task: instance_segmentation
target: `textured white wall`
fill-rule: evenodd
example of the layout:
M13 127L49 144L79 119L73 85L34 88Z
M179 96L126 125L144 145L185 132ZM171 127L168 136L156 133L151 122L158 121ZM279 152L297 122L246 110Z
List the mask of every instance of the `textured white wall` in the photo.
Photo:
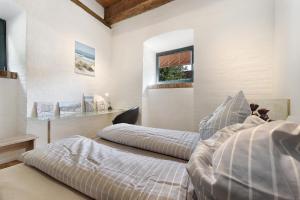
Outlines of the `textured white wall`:
M26 49L25 45L26 41L26 15L23 13L21 8L16 5L13 1L7 0L0 0L0 17L5 19L7 24L7 54L8 68L10 71L17 72L19 77L17 80L3 79L0 80L0 90L1 94L0 103L0 123L1 127L0 134L0 139L26 133L26 93L25 89L26 85ZM21 151L11 152L0 155L0 163L11 161L16 159Z
M276 86L277 90L279 96L287 97L291 97L291 111L292 119L296 121L300 121L300 94L299 89L300 81L299 77L300 71L300 58L299 54L300 50L300 11L299 13L300 5L300 0L276 0L275 19L275 45L274 62L278 68L278 81Z
M233 95L240 90L244 91L247 97L252 99L259 98L272 98L274 95L274 84L276 80L274 75L273 56L274 10L274 3L272 0L254 1L236 1L219 1L219 5L215 8L212 7L205 10L206 14L199 18L203 23L195 31L196 54L198 57L195 61L196 70L195 83L194 87L195 93L195 125L197 125L201 118L214 110L216 106L224 100L227 95Z
M250 98L274 96L274 85L277 79L277 75L272 64L274 21L274 0L177 0L159 8L117 24L112 31L108 29L70 1L52 0L54 1L40 0L29 1L23 0L15 0L26 10L27 18L27 78L28 114L34 101L42 101L79 100L82 93L102 93L110 91L114 107L128 107L137 105L142 106L143 90L143 45L146 40L160 34L183 29L193 29L195 34L195 85L193 90L185 90L182 94L194 93L194 105L188 103L193 111L183 114L194 119L194 124L185 123L184 127L195 130L200 118L212 111L217 103L221 102L225 97L243 89ZM96 77L86 77L74 73L74 45L75 39L96 48ZM153 103L172 101L172 107L180 107L184 95L175 95L172 90L162 94L152 94L158 97ZM169 123L157 124L157 126L165 125L170 128L178 128L175 122ZM163 108L158 106L157 115L161 115ZM183 112L179 108L178 112Z
M143 43L148 39L160 34L181 29L193 29L195 33L195 75L193 116L194 114L194 124L192 128L196 130L199 120L213 110L227 95L231 95L241 89L251 98L272 97L274 92L273 63L272 63L274 23L274 0L268 0L184 0L178 0L154 10L115 25L113 29L111 76L118 80L111 85L112 99L115 105L125 106L142 105L143 65ZM168 101L174 101L170 97Z
M170 129L177 130L183 130L193 131L193 118L194 102L193 89L189 88L185 88L181 89L150 89L146 91L143 97L143 113L142 124L145 126L160 128Z
M1 127L0 138L10 137L17 134L22 134L26 133L26 115L31 113L32 106L34 101L50 101L54 102L63 100L67 101L80 100L83 92L91 94L96 93L101 94L107 91L105 85L111 81L106 72L109 68L110 63L111 31L72 2L68 0L63 1L59 0L50 1L44 0L27 1L25 0L0 0L0 17L7 19L8 67L10 71L18 72L19 80L0 80L0 92L5 95L1 96L0 101L0 123ZM80 75L74 73L75 49L75 39L96 48L96 77L88 77ZM11 153L0 156L0 163L15 159L17 154Z
M18 81L16 80L4 79L0 79L0 91L2 95L1 94L0 103L0 122L1 126L0 133L0 138L4 138L13 136L17 134L17 121L18 107L17 109L18 101L18 93L17 89L18 87Z
M193 93L193 89L147 89L148 86L156 83L156 53L190 46L194 44L194 31L189 29L190 30L180 30L156 36L144 42L143 69L143 87L142 110L142 125L152 127L180 130L193 130L193 105L194 98Z
M2 94L0 100L0 123L1 127L0 132L0 139L11 137L17 135L19 130L19 125L18 120L20 112L19 113L18 106L19 101L18 96L18 91L19 83L17 80L7 79L0 79L0 93ZM0 154L0 164L8 162L17 158L19 154L19 151L15 152L11 152Z
M18 91L17 92L16 106L18 110L17 119L17 129L16 133L21 134L26 134L26 127L27 105L26 80L26 14L21 11L17 15L7 20L7 41L8 63L8 71L18 72L17 88L14 89Z
M27 99L28 116L31 112L34 101L45 101L49 102L81 100L82 93L95 94L102 94L106 92L107 85L112 79L106 75L110 65L111 41L111 31L98 21L72 2L68 0L36 0L34 1L16 0L26 11L27 17ZM75 57L75 40L96 48L96 77L91 77L85 76L74 73Z

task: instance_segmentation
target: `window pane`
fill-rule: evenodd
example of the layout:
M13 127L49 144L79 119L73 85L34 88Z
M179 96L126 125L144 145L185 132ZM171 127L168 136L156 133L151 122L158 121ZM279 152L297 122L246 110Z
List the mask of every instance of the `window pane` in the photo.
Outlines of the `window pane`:
M188 48L179 49L171 51L160 53L157 56L157 63L158 80L160 82L192 82L193 80L193 47L186 47Z
M159 60L160 68L168 67L177 66L187 65L192 63L192 51L184 51L182 52L175 53L168 55L160 56Z
M4 20L0 19L0 70L5 70L6 68L7 61L6 60L6 22Z

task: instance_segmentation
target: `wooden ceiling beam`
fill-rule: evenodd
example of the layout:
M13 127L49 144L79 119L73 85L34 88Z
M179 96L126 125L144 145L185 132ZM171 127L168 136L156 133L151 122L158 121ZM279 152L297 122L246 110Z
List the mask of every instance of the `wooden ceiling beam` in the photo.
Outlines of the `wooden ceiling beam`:
M111 25L118 22L145 12L161 6L175 0L122 0L118 2L117 2L110 6L106 8L105 9L105 18L104 18L107 23Z
M120 1L121 0L96 0L97 2L105 8L109 7L114 4Z
M97 14L92 10L84 4L79 0L70 0L73 2L84 10L88 13L94 17L106 26L110 28L111 28L110 24L105 21L102 17Z

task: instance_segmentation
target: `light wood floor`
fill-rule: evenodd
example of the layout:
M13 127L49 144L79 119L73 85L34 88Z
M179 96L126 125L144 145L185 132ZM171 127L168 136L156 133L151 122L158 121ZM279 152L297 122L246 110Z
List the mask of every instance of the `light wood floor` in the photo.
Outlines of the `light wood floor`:
M6 168L16 165L21 163L23 162L19 161L15 160L16 161L12 161L8 163L2 164L0 164L0 170Z

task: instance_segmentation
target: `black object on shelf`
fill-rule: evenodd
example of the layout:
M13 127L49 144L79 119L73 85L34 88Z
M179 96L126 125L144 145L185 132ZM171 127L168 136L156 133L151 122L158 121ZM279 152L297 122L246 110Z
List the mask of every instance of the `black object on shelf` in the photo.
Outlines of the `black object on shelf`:
M132 108L122 113L115 117L115 119L111 122L114 124L126 123L129 124L135 124L137 122L139 113L139 107L134 107L136 108Z

